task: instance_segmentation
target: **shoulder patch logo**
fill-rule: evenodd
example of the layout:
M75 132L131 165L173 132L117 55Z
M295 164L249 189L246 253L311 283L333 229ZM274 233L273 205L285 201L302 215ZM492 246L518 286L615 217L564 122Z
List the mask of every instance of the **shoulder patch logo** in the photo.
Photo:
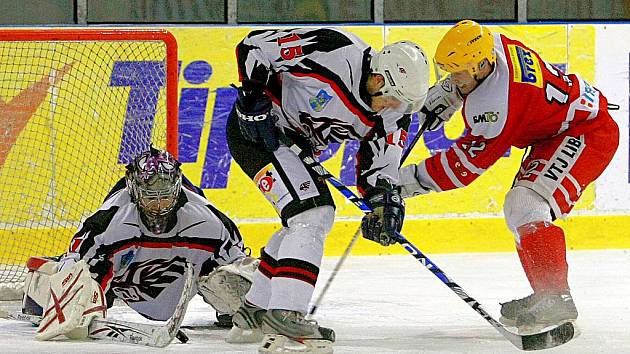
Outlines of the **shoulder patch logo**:
M127 253L121 256L120 263L120 267L123 268L127 267L130 264L134 257L134 251L132 250Z
M532 52L514 44L510 44L508 47L509 55L511 59L514 72L513 73L513 82L529 84L541 88L543 83L540 63L537 57Z
M324 89L321 89L315 97L311 97L309 100L310 105L313 110L317 112L321 112L333 97L327 93Z

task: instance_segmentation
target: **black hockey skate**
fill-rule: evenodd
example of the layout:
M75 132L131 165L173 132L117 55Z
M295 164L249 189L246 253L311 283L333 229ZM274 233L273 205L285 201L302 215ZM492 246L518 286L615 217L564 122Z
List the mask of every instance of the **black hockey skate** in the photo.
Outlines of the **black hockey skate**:
M220 328L231 328L233 324L232 317L233 319L233 315L227 314L222 314L218 312L216 312L216 316L217 320L215 323L216 326Z
M566 322L572 322L576 320L578 316L578 312L571 295L569 292L558 294L545 294L535 295L530 302L528 307L523 311L517 315L515 324L520 333L530 333L537 332L547 327L559 325Z
M333 353L332 344L335 340L335 334L332 329L319 326L316 321L305 319L303 314L295 311L281 310L268 310L263 319L263 332L266 333L258 353L276 353L280 352L289 353L293 352L300 353L328 354Z
M504 303L500 303L501 307L500 312L501 316L499 321L506 326L515 326L518 315L525 313L531 304L534 302L536 294L532 294L523 298L513 300Z
M261 326L262 324L262 319L265 314L266 310L249 303L245 301L233 316L232 319L233 326L226 338L227 343L251 343L260 342L263 337Z

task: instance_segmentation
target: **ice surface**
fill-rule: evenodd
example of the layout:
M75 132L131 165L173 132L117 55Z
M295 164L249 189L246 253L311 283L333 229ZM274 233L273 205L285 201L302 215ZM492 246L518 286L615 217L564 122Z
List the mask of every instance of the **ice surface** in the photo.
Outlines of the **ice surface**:
M333 327L338 335L334 347L335 353L516 353L520 352L422 265L410 255L405 256L350 257L333 283L316 316L321 325ZM579 337L560 347L543 351L546 353L630 353L630 297L630 251L618 250L569 252L570 280L575 301L580 312L577 325L581 333ZM470 295L477 300L498 320L499 302L529 295L529 287L514 253L492 253L488 254L456 254L428 256ZM226 330L185 330L192 340L187 344L173 344L162 350L102 341L72 342L68 340L49 342L38 342L33 339L34 328L24 323L0 319L0 353L44 352L49 353L125 353L172 352L203 353L257 353L257 345L229 345L222 340ZM198 296L191 303L183 325L206 325L214 322L214 313ZM109 313L111 317L134 321L145 321L126 307L114 307ZM321 289L338 259L330 257L324 260L317 291Z

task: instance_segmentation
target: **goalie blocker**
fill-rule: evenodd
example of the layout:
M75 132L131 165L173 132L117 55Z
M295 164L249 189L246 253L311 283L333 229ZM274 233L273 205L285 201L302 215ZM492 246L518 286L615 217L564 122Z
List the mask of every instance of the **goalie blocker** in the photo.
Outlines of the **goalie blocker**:
M55 274L49 275L34 271L29 273L31 277L28 289L40 282L41 289L46 289L45 282L50 284L49 301L45 308L41 322L35 336L36 340L48 340L63 335L71 339L83 339L87 337L89 326L93 319L106 317L107 305L100 285L91 277L89 268L85 261L80 261ZM40 265L51 269L57 267L50 261ZM40 292L36 292L36 296L42 299L46 297L40 297ZM29 298L33 302L33 298L27 295L25 299Z

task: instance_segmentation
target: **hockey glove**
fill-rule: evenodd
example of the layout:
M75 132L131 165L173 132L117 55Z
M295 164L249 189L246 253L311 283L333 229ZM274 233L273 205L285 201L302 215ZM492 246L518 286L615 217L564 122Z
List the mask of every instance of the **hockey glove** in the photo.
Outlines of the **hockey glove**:
M418 177L418 164L411 164L413 165L408 165L399 169L399 184L398 189L402 198L407 198L429 193L431 190L429 187L421 184Z
M271 112L272 104L271 98L264 92L262 85L251 81L244 81L242 87L237 88L238 92L236 104L236 110L239 126L242 134L247 140L259 143L263 143L266 149L271 152L276 151L279 147L279 143L275 129L275 123L277 119Z
M404 202L397 190L377 187L379 191L367 198L367 202L374 211L364 216L362 220L361 227L364 238L371 240L385 246L391 245L396 243L398 239L396 233L402 229L405 212Z
M455 85L450 82L450 75L443 80L430 87L428 91L427 98L419 113L420 124L427 122L427 130L432 131L439 129L447 121L462 107L463 101Z

